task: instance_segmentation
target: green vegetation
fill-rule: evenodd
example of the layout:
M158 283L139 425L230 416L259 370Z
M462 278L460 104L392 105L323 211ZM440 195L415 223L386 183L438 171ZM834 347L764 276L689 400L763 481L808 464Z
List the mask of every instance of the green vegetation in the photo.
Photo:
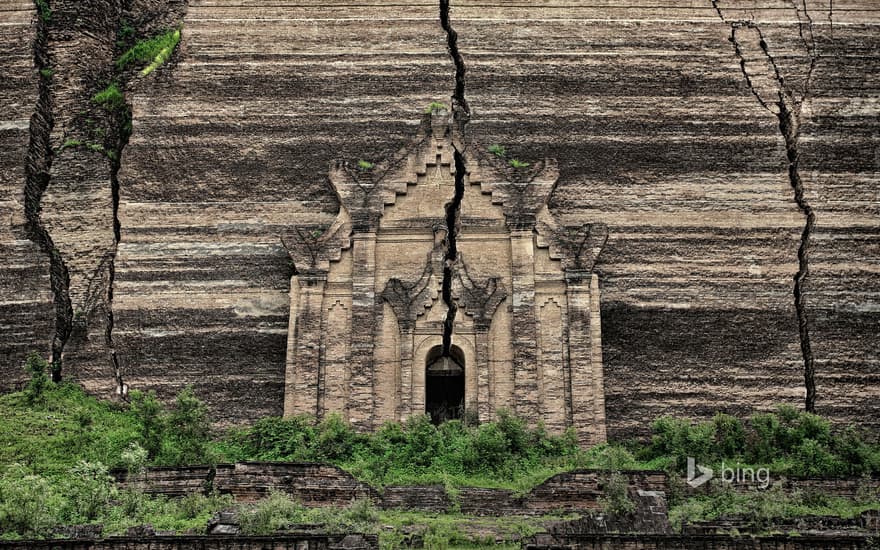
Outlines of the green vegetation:
M43 23L47 24L51 22L52 18L52 11L49 5L47 0L35 0L35 5L37 9L39 18Z
M123 70L135 65L149 63L140 73L145 77L168 60L181 39L181 32L179 28L170 30L146 40L139 41L118 58L116 62L117 69Z
M446 104L439 102L431 102L424 113L429 114L442 110L448 110L448 106Z
M359 478L377 487L393 484L444 484L454 487L469 485L510 488L524 492L553 474L573 468L588 465L600 455L604 446L585 453L579 449L573 433L557 436L548 435L542 427L530 428L510 414L502 412L497 421L469 427L460 421L451 421L438 426L433 425L427 415L413 417L404 424L387 423L372 435L357 433L337 415L331 415L316 425L312 419L303 416L286 419L274 418L261 419L250 428L231 432L217 444L218 454L230 460L276 460L329 462L340 466Z
M508 162L508 163L512 168L517 169L521 169L530 166L530 163L526 162L520 160L515 158L511 158Z
M51 68L46 67L48 68L41 68L39 72L42 77L47 79L51 78L54 74L54 70Z
M120 23L120 25L117 30L117 47L124 48L133 40L136 34L136 29L129 20L123 19Z
M125 99L116 82L111 82L108 86L93 96L92 101L96 104L101 106L109 111L115 111L125 106Z
M275 492L255 504L245 504L237 507L242 532L246 534L259 535L267 535L290 525L319 524L326 530L333 533L374 532L379 518L378 512L370 500L357 500L347 508L308 508L294 501L287 494Z
M374 168L374 164L368 161L362 159L358 161L357 165L359 170L364 171L368 171Z
M187 387L168 408L152 393L132 392L129 404L99 401L72 384L50 382L47 361L33 354L24 365L31 379L23 391L0 396L0 466L0 531L7 536L46 536L54 525L101 522L107 534L124 531L127 527L147 523L164 530L202 529L213 512L233 505L228 498L212 495L173 500L144 495L139 480L145 465L174 465L249 460L318 461L336 464L379 489L390 484L443 484L454 502L460 486L502 487L523 493L556 473L578 468L601 468L605 493L601 504L608 511L624 515L633 509L621 470L644 468L670 471L672 517L675 522L713 519L721 515L744 514L767 526L774 519L809 514L824 514L851 517L866 509L880 507L880 495L866 493L853 500L774 489L741 494L721 487L708 494L685 498L680 477L689 456L706 465L767 467L774 482L786 475L875 475L880 473L880 446L852 427L835 431L826 419L784 406L771 413L756 414L744 421L721 413L709 421L696 423L668 417L655 420L650 444L604 444L581 450L572 432L556 436L502 411L494 422L451 421L435 427L425 414L402 423L387 423L373 434L360 434L335 414L317 422L310 417L263 418L250 427L213 435L206 407ZM395 526L382 532L383 546L390 547L414 525L419 526L428 547L480 546L481 537L503 528L529 530L539 526L527 520L480 518L487 523L464 529L462 525L479 520L454 514L431 516L398 512L377 512L366 502L345 510L309 510L279 494L262 502L239 507L247 532L262 533L290 523L322 523L332 530L375 530L379 524ZM117 488L108 474L108 468L125 468L133 482L125 491Z
M369 500L356 501L349 508L306 508L283 493L272 493L265 499L256 503L239 505L237 509L243 533L255 535L266 535L291 526L312 525L321 525L323 530L333 533L379 533L381 548L396 549L402 547L407 537L416 534L422 538L426 548L444 549L449 548L498 548L504 546L495 544L496 537L511 540L541 532L546 521L566 518L551 516L524 518L476 518L454 513L443 514L397 511L378 511Z
M506 151L505 147L500 145L495 144L488 147L488 151L497 157L502 158L506 157Z
M688 457L693 457L698 463L719 465L723 460L729 468L744 465L767 467L774 476L804 476L859 475L865 473L880 473L880 445L868 442L867 437L854 427L848 427L835 433L828 420L816 415L800 411L790 406L778 406L775 412L755 414L745 422L726 414L718 414L710 421L695 423L670 417L662 417L654 421L652 428L654 434L650 445L639 450L636 456L651 466L684 471Z
M95 143L87 143L78 139L67 139L56 152L56 154L61 152L69 148L73 148L82 146L86 146L90 150L104 155L113 160L117 160L117 155L114 151L106 149L103 145ZM74 319L79 319L84 314L78 310L74 315Z
M877 495L865 495L853 500L814 492L794 491L786 493L778 483L765 491L735 492L729 485L717 484L712 493L693 497L670 509L670 523L675 527L679 527L684 523L717 519L722 516L738 516L747 518L760 530L771 529L774 521L812 515L822 515L852 518L869 509L880 509L880 500Z

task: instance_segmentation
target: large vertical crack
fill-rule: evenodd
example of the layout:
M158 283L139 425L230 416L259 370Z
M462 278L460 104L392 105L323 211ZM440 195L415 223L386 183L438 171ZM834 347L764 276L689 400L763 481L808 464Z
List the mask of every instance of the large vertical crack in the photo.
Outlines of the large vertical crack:
M444 323L443 344L443 356L449 356L452 343L457 307L452 297L452 284L455 266L458 256L457 238L460 227L460 211L465 189L466 165L464 156L465 130L470 117L470 111L465 95L465 64L458 47L458 36L450 21L450 0L440 0L440 21L447 37L447 48L455 66L455 84L452 99L452 108L454 131L460 139L452 138L455 169L455 181L453 198L445 207L447 230L447 237L442 288L442 298L447 307L447 316Z
M806 199L799 169L800 161L799 143L803 105L810 100L813 74L819 57L812 20L804 0L800 6L793 0L791 3L798 20L798 32L809 62L802 86L798 90L787 83L759 25L753 21L727 21L716 0L712 0L712 5L723 22L730 25L731 31L730 39L748 88L763 108L777 117L779 129L785 143L789 183L793 191L795 203L805 219L797 252L798 270L794 277L793 291L802 357L805 392L805 409L809 412L815 412L816 393L814 359L811 345L805 286L809 275L809 256L810 242L816 221L815 211ZM762 88L756 85L752 75L759 72L750 72L747 60L756 56L744 53L744 46L738 35L744 30L753 31L757 38L758 50L750 53L761 55L766 63L763 76L773 83L772 88Z
M69 293L70 280L69 271L42 220L41 213L42 198L49 184L53 155L51 144L51 134L54 124L51 87L51 70L48 51L49 27L48 4L35 1L36 17L36 33L33 47L35 68L40 76L38 86L38 97L29 127L29 140L25 170L24 205L27 235L48 256L50 267L50 284L53 295L55 318L51 349L52 379L58 383L61 379L63 350L72 330L73 310Z
M124 98L122 106L111 111L105 147L112 152L110 176L112 204L112 218L114 238L108 270L108 277L105 342L109 355L117 388L117 393L124 397L128 391L124 381L122 365L119 360L113 336L115 325L114 311L113 307L116 271L116 259L122 236L122 228L119 215L120 201L120 190L119 173L122 166L123 151L128 144L132 129L132 108L128 95L128 85L134 74L131 69L122 68L114 63L113 72L113 80L118 81ZM143 15L135 8L136 2L125 0L123 3L122 16L117 22L117 40L114 58L119 59L129 47L133 45L136 34L132 29L128 29L128 39L120 39L126 34L127 20L143 20ZM188 2L184 1L174 7L169 3L165 9L151 15L152 20L142 32L144 38L148 37L150 28L162 28L166 19L182 21Z
M121 165L122 154L125 147L128 143L131 131L131 107L126 97L125 106L113 114L111 121L114 154L112 159L110 176L112 205L113 231L114 239L108 269L107 306L106 310L107 320L105 335L105 344L108 350L118 395L126 396L126 386L123 379L122 370L116 350L113 335L115 324L113 305L115 279L116 259L121 238L121 223L119 217L120 193L120 186L118 176Z

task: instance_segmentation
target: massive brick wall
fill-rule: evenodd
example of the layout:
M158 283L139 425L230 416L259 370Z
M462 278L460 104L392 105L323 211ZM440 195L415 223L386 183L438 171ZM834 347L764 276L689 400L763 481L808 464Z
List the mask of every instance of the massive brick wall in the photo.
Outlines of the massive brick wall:
M47 353L51 346L54 323L53 299L49 277L49 261L39 244L31 240L25 212L25 187L31 120L38 100L40 75L34 65L33 45L37 26L32 3L23 0L3 2L0 6L0 46L3 52L3 60L0 64L0 221L0 349L0 365L4 387L10 387L25 377L20 367L30 351Z
M718 409L735 412L805 401L804 363L793 289L806 215L795 202L788 162L795 144L803 196L815 213L802 303L814 358L817 412L877 426L880 367L877 266L878 250L877 44L880 13L870 1L808 2L809 12L788 1L659 3L616 0L597 6L556 2L511 5L459 0L450 13L464 67L464 91L472 112L468 133L484 146L498 142L520 159L558 158L561 178L550 203L554 213L571 222L606 222L611 236L596 267L602 287L602 322L609 436L628 437L644 430L646 420L667 412L704 416ZM31 48L41 29L31 2L16 0L0 7L3 79L0 83L0 190L0 255L0 367L5 385L14 381L28 349L50 355L58 318L72 326L65 369L95 392L111 396L121 384L167 396L191 382L224 423L281 413L290 267L278 237L290 224L333 219L338 204L325 180L331 159L375 160L391 155L415 135L420 114L431 100L449 101L456 79L435 1L406 6L382 1L356 6L342 2L191 0L184 15L181 2L133 2L144 18L171 25L183 16L183 41L171 64L146 78L132 78L128 91L135 124L119 170L119 243L112 234L112 169L99 154L67 150L54 163L41 217L69 272L69 312L51 291L49 250L25 228L25 159L37 150L27 126L41 96ZM65 138L64 124L89 102L94 71L107 70L113 26L95 15L120 9L116 2L58 2L46 49L58 74L43 85L55 102L54 148ZM772 105L761 106L778 86L767 60L775 61L786 88L799 90L810 76L810 95L800 108L798 141L786 134ZM111 294L100 263L109 250L115 262ZM86 298L99 281L95 308ZM88 309L73 323L77 302Z

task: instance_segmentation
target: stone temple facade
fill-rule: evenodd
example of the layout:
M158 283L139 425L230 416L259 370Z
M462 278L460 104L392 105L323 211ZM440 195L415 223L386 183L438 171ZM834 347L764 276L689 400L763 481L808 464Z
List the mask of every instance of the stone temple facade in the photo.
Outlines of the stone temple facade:
M507 409L557 432L574 425L584 444L605 440L605 424L598 278L591 270L608 234L604 224L561 225L546 206L559 176L556 162L550 159L517 169L479 154L486 149L470 142L444 109L427 114L417 139L394 158L368 168L335 162L329 178L341 206L332 225L308 224L295 226L282 238L296 269L290 285L290 319L285 381L285 414L307 413L319 416L336 411L366 430L388 420L401 420L427 412L437 421L475 412L481 422L491 420L500 409ZM457 166L454 150L464 151L466 171ZM459 223L454 235L449 232L450 223Z

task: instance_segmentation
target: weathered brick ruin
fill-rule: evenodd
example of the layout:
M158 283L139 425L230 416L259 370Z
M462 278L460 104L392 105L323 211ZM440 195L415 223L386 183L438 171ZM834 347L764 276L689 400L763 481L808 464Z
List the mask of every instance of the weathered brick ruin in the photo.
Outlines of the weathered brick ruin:
M437 0L408 4L240 0L9 0L0 4L0 143L0 372L6 389L23 381L21 365L31 350L52 359L65 377L106 398L152 388L165 398L191 383L221 423L246 423L260 416L338 411L363 429L425 410L438 417L460 414L460 403L485 419L504 406L556 430L575 425L584 442L637 435L660 413L704 417L719 410L740 414L786 402L875 428L880 420L880 331L878 259L878 7L869 1L632 1L515 3ZM145 37L180 26L183 37L170 62L146 76L116 67L117 40L128 27ZM119 82L132 118L130 138L123 117L92 100L111 81ZM507 148L504 160L487 151L492 144ZM448 107L421 117L432 102ZM507 162L514 158L531 165L515 170Z

